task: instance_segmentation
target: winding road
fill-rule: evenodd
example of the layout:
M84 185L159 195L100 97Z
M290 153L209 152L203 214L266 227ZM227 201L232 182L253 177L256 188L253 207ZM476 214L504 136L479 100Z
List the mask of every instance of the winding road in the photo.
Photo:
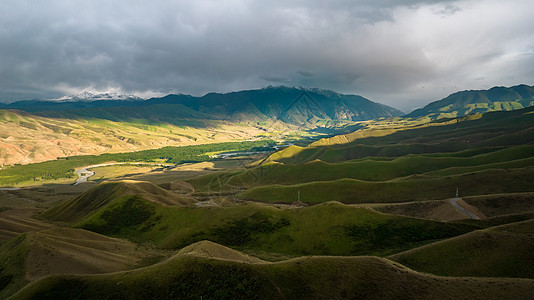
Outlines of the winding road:
M173 167L177 165L172 164L168 164L146 163L139 162L131 163L127 163L121 162L123 163L107 163L87 166L75 170L76 175L77 173L78 178L76 182L72 185L77 185L82 183L87 182L88 178L96 174L92 171L88 170L93 168L109 166L116 165L130 164L135 165L151 165L167 167Z
M479 217L458 204L457 201L462 199L460 198L453 198L449 199L449 202L457 209L468 216L472 219L480 219L480 217Z

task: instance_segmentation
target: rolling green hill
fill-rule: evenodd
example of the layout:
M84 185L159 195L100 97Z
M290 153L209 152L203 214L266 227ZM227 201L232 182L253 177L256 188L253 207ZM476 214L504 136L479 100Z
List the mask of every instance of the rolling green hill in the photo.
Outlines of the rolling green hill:
M477 151L485 147L508 147L516 145L531 144L534 139L534 107L508 112L493 112L447 120L442 120L420 126L408 126L391 132L385 131L379 136L366 134L367 129L362 130L363 134L359 134L359 130L351 134L322 139L305 148L297 149L285 149L266 160L287 163L301 163L319 159L326 162L344 161L367 157L396 157L413 154L456 152L469 149Z
M86 230L67 228L53 228L45 230L22 234L0 245L0 259L2 263L0 267L0 298L5 298L30 282L52 274L95 274L112 272L135 268L145 264L151 257L160 256L157 252L139 246L130 242L97 234Z
M298 209L280 209L265 205L250 203L227 207L212 207L208 208L165 206L153 201L146 201L152 197L149 193L130 196L114 195L108 204L102 205L100 198L90 197L102 189L104 194L109 188L109 183L99 185L82 197L46 211L43 216L56 220L76 222L76 226L102 234L128 238L137 241L150 241L159 247L175 249L206 239L253 253L288 256L309 255L345 255L368 254L383 255L396 252L435 240L462 234L476 228L470 225L445 223L383 214L367 209L348 206L334 202ZM82 207L80 199L87 200Z
M505 87L494 87L488 90L474 90L458 92L451 95L441 100L433 102L420 109L416 110L405 116L413 118L427 116L433 119L447 118L464 116L470 114L479 113L483 113L491 111L506 111L524 108L534 105L534 87L525 85L520 85L507 88Z
M503 277L534 278L534 271L532 267L534 259L534 220L530 220L494 227L489 229L472 232L458 237L424 246L391 256L390 258L409 267L422 272L426 272L438 275L454 276Z
M140 197L147 200L164 205L189 205L197 201L192 199L179 196L148 182L124 180L116 182L104 182L86 192L72 200L63 203L46 211L43 216L51 220L56 221L73 222L92 213L108 204L116 199L127 196L133 196Z
M201 176L189 180L195 187L198 193L212 193L217 190L232 194L239 190L237 197L244 200L253 200L274 203L291 203L297 200L297 196L300 191L302 201L310 203L329 201L339 201L347 203L403 202L408 201L445 199L453 196L457 187L463 196L472 196L504 193L533 192L534 186L530 180L534 164L534 120L533 107L510 112L493 112L473 117L465 117L440 122L433 126L409 128L380 136L363 136L343 144L319 142L306 147L292 146L277 152L247 169Z
M15 295L13 299L61 299L75 297L79 299L115 299L119 298L138 299L167 299L171 298L192 299L344 299L351 297L359 299L486 299L495 297L501 299L529 299L534 291L534 281L513 279L451 278L439 277L418 273L386 259L371 257L305 257L274 263L260 263L213 257L208 258L184 250L170 259L150 267L129 271L97 276L55 276L42 279L26 287ZM225 254L229 253L228 249L217 249L218 245L210 243L203 243L195 246L197 252L216 252Z

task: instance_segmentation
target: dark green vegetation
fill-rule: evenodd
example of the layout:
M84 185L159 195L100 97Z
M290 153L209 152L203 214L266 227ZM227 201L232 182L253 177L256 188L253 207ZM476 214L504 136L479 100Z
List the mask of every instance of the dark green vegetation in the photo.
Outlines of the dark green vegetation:
M399 299L399 297L410 299L487 299L493 297L501 299L528 299L534 291L534 282L530 280L459 278L443 278L420 274L385 259L369 257L310 257L294 259L276 263L252 263L226 258L237 255L231 250L212 243L203 243L194 251L182 251L167 261L147 268L101 276L57 276L44 278L28 286L13 297L13 299L65 299L69 298L88 299L115 299L119 298L138 299L168 299L172 298L187 299L343 299L351 298L360 299ZM201 252L217 252L218 256L206 257Z
M483 113L491 111L506 111L520 109L534 105L534 87L525 85L519 85L508 88L502 87L495 87L487 90L464 91L455 93L439 101L432 102L423 108L414 111L407 115L407 117L421 117L425 116L433 119L446 117L444 118L458 117L476 113Z
M74 169L85 166L109 162L153 162L171 164L178 164L188 162L198 162L211 160L209 154L215 152L224 152L233 151L252 150L274 144L273 140L261 140L257 141L230 142L178 147L166 147L157 149L134 152L109 154L80 156L73 156L45 162L26 165L17 165L0 170L0 185L6 185L17 184L22 182L75 177Z

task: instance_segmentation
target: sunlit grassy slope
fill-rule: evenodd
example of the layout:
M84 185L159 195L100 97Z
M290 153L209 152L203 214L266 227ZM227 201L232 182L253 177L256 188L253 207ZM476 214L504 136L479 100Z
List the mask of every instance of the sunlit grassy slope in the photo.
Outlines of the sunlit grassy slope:
M99 199L89 197L100 190L107 191L110 184L102 184L80 197L57 208L53 208L43 214L52 220L77 222L76 226L102 234L129 238L136 241L150 241L162 248L179 248L201 240L208 239L232 247L256 253L271 253L289 256L313 254L318 255L349 255L370 254L383 255L393 253L435 240L462 234L476 228L472 225L454 224L382 214L368 209L348 206L335 202L299 209L280 209L260 204L251 203L229 207L215 207L207 208L164 206L153 201L147 201L142 194L131 196L116 195L106 204L102 204ZM87 202L82 206L78 205L83 201ZM85 207L94 208L89 211Z
M494 87L488 90L474 90L458 92L451 95L439 101L432 102L423 108L414 111L407 116L412 117L426 116L431 118L456 117L463 116L468 114L488 112L488 111L511 110L519 109L534 105L534 87L525 85L519 85L511 87Z
M237 195L240 199L290 203L297 200L297 195L300 190L302 201L313 203L335 200L347 203L384 202L442 199L452 197L458 187L462 196L534 191L534 185L531 180L534 166L534 108L509 112L497 112L466 118L442 121L440 125L404 129L391 134L378 137L361 137L344 144L329 144L328 139L320 145L311 145L307 147L290 147L273 154L261 164L243 171L207 175L189 180L198 190L206 192L221 191L231 192L246 189Z
M0 138L3 142L0 148L0 165L12 165L16 163L30 163L50 160L54 160L58 157L81 155L123 152L174 146L241 140L256 136L264 131L254 127L218 120L203 119L193 118L197 115L186 116L188 114L169 116L166 120L162 114L158 122L150 122L138 115L134 115L130 118L123 119L86 117L64 115L64 113L53 116L38 116L26 112L11 110L0 110Z

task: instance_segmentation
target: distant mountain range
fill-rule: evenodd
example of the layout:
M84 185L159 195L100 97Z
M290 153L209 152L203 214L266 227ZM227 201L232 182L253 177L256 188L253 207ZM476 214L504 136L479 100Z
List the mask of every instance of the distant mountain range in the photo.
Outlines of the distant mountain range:
M245 122L277 121L304 128L324 127L328 122L347 121L360 121L383 117L401 116L402 112L391 107L371 101L363 97L355 95L346 95L326 90L304 88L282 87L268 87L263 89L242 91L223 94L217 93L210 93L201 97L195 97L188 95L169 95L159 98L153 98L143 101L134 96L114 95L109 94L97 95L86 93L71 97L65 97L52 100L40 100L20 101L1 106L0 108L22 110L44 116L75 115L116 120L136 118L140 116L138 109L129 109L126 107L142 107L143 114L142 118L160 120L158 113L164 105L166 113L177 111L180 116L184 115L184 110L197 112L190 116L196 118L200 113L204 118ZM151 116L149 107L158 107ZM121 109L110 109L114 107L121 107ZM98 108L106 108L105 112ZM43 113L53 111L55 113Z
M488 90L475 90L463 91L452 94L445 98L431 103L422 108L409 113L406 117L419 117L428 116L433 119L458 117L476 113L483 113L491 111L506 111L524 108L534 105L534 87L526 85L518 85L511 87L494 87Z
M311 132L322 134L348 133L362 127L357 121L403 116L402 112L391 107L377 103L357 95L347 95L320 89L270 86L266 88L228 93L212 93L199 97L179 94L145 100L134 96L111 94L97 94L83 93L79 95L55 99L20 101L9 104L0 104L0 165L44 161L66 156L143 150L171 146L239 140L261 137L278 138L282 136L305 135ZM511 88L496 87L486 91L466 91L453 94L442 100L434 102L405 116L427 120L454 117L497 110L512 110L534 105L534 86L519 85Z
M329 91L315 89L280 87L269 87L262 89L223 94L212 93L201 97L185 95L172 95L140 101L136 98L86 94L59 100L44 100L20 101L0 106L0 130L0 165L45 161L67 156L132 151L174 146L232 141L264 137L276 138L282 136L307 135L311 131L330 134L352 130L357 121L403 115L400 111L355 95L345 95ZM110 100L90 100L104 98Z

